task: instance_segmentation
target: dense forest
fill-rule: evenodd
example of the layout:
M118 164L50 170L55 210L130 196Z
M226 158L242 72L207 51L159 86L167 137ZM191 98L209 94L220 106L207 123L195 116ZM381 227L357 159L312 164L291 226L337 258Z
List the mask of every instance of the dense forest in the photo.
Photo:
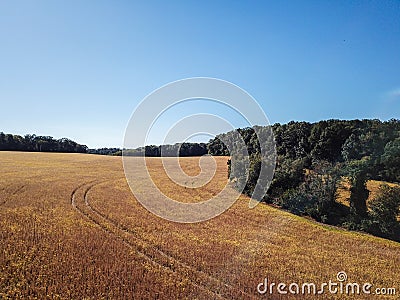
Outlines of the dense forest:
M0 131L0 150L13 151L21 151L44 152L59 152L70 153L74 152L81 153L86 153L88 149L86 145L81 145L67 138L55 139L50 136L39 136L28 134L24 136L10 134L6 134Z
M272 203L299 215L309 216L321 222L342 226L354 230L361 230L380 236L400 241L400 228L398 220L400 201L400 188L382 185L377 195L367 203L369 192L366 187L366 182L371 179L392 182L400 182L400 121L392 119L384 122L377 120L328 120L315 123L301 122L291 122L287 124L276 124L272 125L276 143L277 156L275 174L267 194L260 201ZM246 143L250 157L248 169L250 176L244 179L246 172L234 176L237 181L245 180L246 184L243 192L248 195L252 195L257 181L261 163L264 159L260 153L260 144L253 128L244 128L239 131ZM230 133L225 133L208 142L209 153L213 155L229 155L230 153L222 142ZM338 189L346 180L350 186L349 206L336 202ZM232 156L230 164L242 164L243 156Z

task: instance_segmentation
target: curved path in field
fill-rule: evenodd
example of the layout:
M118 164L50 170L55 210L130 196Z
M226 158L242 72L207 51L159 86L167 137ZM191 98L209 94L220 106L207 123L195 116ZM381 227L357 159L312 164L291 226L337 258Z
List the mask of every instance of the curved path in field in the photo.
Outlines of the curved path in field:
M71 204L77 211L101 228L104 232L113 236L121 241L129 247L135 250L138 256L149 262L155 266L159 267L168 272L174 273L180 276L186 276L194 286L206 293L210 298L227 299L240 297L242 299L253 299L255 296L245 292L232 285L228 284L213 276L197 269L161 250L157 248L148 241L138 235L135 231L123 226L116 221L108 217L103 213L91 206L88 197L89 191L99 185L114 181L116 180L112 180L95 181L91 181L80 185L71 192Z

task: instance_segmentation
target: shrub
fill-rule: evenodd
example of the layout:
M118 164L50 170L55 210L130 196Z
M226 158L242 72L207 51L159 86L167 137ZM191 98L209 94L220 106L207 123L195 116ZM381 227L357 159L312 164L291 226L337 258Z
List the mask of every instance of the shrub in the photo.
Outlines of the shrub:
M385 184L381 185L378 193L375 198L371 200L369 204L370 212L369 211L370 218L370 222L368 230L370 233L387 238L393 239L399 241L400 239L400 226L397 220L400 210L400 188L396 187L390 187Z

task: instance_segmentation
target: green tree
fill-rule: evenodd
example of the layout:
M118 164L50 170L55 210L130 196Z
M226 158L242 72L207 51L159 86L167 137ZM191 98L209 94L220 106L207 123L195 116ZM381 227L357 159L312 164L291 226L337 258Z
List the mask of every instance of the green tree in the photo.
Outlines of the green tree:
M319 221L326 223L338 223L337 216L337 212L336 193L338 184L340 180L340 164L335 165L325 161L323 161L314 166L314 170L305 176L305 181L301 183L299 187L290 190L284 193L282 199L282 207L296 214L303 215L307 215Z
M370 201L369 205L371 222L369 230L373 234L400 241L400 227L397 218L400 212L400 187L390 187L384 183L380 188L378 193L376 197Z
M328 120L316 124L313 126L317 129L312 130L312 137L310 137L310 141L314 142L314 147L311 153L314 158L318 160L327 160L333 162L340 160L341 156L342 146L351 134L352 132L351 126L348 121ZM316 135L319 134L319 137Z
M367 213L367 206L366 202L368 198L369 194L366 184L368 177L370 161L368 159L355 161L350 162L347 168L347 172L349 176L351 185L350 192L350 211L356 218L357 223L361 221L361 219L366 217Z
M400 181L400 138L396 138L396 139L387 143L384 149L384 152L381 158L381 161L384 166L386 178L390 180L391 181Z
M294 160L279 156L277 162L274 177L271 183L270 189L268 191L267 200L271 202L277 202L279 205L279 197L288 190L293 189L299 186L304 180L305 173L304 166L304 159L300 159Z

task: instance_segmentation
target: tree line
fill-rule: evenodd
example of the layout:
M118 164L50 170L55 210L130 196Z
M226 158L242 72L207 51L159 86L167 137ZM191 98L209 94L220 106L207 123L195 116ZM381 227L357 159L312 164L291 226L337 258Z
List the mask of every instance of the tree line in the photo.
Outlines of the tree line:
M177 143L173 145L149 145L144 147L140 147L135 149L126 149L118 151L113 155L139 156L158 157L174 157L181 156L179 157L196 156L200 156L208 154L208 148L206 143Z
M75 142L67 138L55 139L50 136L39 136L32 134L28 134L24 136L10 134L6 134L0 131L0 150L9 151L21 151L44 152L59 152L70 153L74 152L81 153L86 153L88 149L87 145L82 145Z
M67 138L55 139L50 136L38 136L34 134L28 134L24 136L10 134L6 134L0 131L0 151L20 151L43 152L60 152L69 153L73 152L103 155L108 155L121 156L122 154L130 156L147 156L151 157L170 156L201 156L208 153L207 143L177 143L173 145L150 145L133 149L107 148L106 147L94 149L89 149L86 145L82 145Z
M370 179L400 183L400 121L393 119L385 122L378 120L328 120L315 123L301 122L293 122L271 125L275 137L277 157L274 176L267 194L260 201L275 204L296 214L309 216L321 222L342 226L354 230L361 230L380 236L400 241L400 228L398 220L400 201L400 188L382 185L375 197L367 203L369 192L365 184ZM261 155L259 140L253 128L245 128L238 130L247 146L250 160L247 171L234 174L236 182L246 181L243 193L252 195L258 179L261 164L266 158ZM220 135L208 143L209 153L213 155L231 155L223 142L233 132ZM343 185L346 180L350 186L350 195L347 206L336 201L338 188ZM228 164L243 165L244 157L234 155ZM248 179L245 173L249 173Z
M87 152L89 154L108 155L120 155L120 153L121 149L119 148L111 147L113 148L102 147L104 148L88 149Z

